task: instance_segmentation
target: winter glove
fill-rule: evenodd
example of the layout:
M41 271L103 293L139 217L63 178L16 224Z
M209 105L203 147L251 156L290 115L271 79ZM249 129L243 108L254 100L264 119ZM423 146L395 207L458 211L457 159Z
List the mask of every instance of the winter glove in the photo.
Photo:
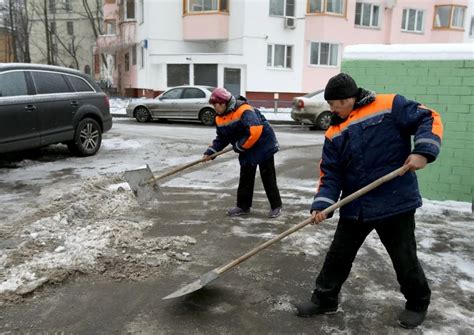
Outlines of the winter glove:
M209 156L214 154L215 153L217 152L211 147L209 147L204 153L203 155L205 156ZM213 158L210 159L213 160L217 157L213 157Z
M234 144L233 145L233 151L240 154L241 152L242 154L245 150L241 148L240 147L237 142Z

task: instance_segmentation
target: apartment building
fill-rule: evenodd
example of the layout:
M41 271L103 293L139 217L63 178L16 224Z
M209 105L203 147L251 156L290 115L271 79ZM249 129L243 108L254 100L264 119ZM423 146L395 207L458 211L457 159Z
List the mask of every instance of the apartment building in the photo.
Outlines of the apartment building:
M95 75L99 78L106 76L112 86L117 88L121 94L132 96L153 96L169 87L185 84L224 86L235 94L243 94L253 100L290 100L295 95L323 88L329 78L339 72L342 53L345 46L355 44L458 43L464 41L468 9L468 0L436 0L430 1L384 0L141 0L105 0L104 15L107 34L98 38L95 59L100 63L106 59L108 72L104 73L99 64L95 65Z
M99 23L102 23L102 0L92 1L87 1L88 7L85 7L81 0L43 0L41 1L28 1L28 14L31 27L29 39L31 58L32 63L54 64L67 67L76 68L88 74L92 74L93 56L93 51L96 41L96 37L94 33L94 29L101 30Z
M474 43L474 0L469 0L469 5L467 11L467 15L466 20L467 22L465 32L465 42L468 43Z

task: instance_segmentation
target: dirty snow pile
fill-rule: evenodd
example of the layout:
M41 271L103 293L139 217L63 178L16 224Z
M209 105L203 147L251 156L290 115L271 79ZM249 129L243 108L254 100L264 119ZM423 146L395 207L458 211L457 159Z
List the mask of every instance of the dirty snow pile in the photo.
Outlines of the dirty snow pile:
M32 216L19 223L17 229L9 237L20 241L15 248L5 250L0 256L0 305L2 298L9 300L32 291L46 283L60 282L73 273L100 273L116 279L138 279L145 278L157 271L157 267L164 265L174 260L185 261L193 260L191 255L185 251L188 244L195 244L196 240L187 236L144 237L143 232L153 224L151 220L136 221L129 213L139 212L138 204L129 191L125 192L123 184L114 184L101 188L96 180L90 182L77 192L58 198L47 208L42 209Z

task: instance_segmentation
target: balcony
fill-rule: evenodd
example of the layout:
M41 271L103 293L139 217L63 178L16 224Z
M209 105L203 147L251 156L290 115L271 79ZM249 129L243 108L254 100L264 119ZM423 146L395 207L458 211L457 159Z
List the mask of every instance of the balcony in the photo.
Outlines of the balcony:
M216 12L208 13L185 15L183 18L183 39L188 41L207 40L228 40L229 36L229 17L228 13Z
M118 34L102 35L98 37L97 42L97 47L99 52L114 53L118 51L124 50L129 48L136 44L136 21L121 21L118 26Z

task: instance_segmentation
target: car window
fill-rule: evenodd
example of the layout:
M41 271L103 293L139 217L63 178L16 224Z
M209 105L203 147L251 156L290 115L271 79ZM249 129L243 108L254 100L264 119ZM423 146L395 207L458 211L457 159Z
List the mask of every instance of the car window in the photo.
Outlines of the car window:
M162 99L179 99L181 96L183 89L179 88L180 89L172 89L166 92L162 95Z
M72 85L76 92L94 92L94 91L90 85L83 79L78 77L68 75L67 77L69 81Z
M12 71L14 72L0 73L0 96L6 97L9 96L14 96L27 95L28 91L25 76L24 71Z
M205 93L199 89L195 88L188 88L186 89L185 89L183 94L182 99L194 99L205 98Z
M71 92L71 91L65 79L61 74L57 73L38 71L32 71L32 75L34 79L37 92L37 94L43 94L58 93Z

